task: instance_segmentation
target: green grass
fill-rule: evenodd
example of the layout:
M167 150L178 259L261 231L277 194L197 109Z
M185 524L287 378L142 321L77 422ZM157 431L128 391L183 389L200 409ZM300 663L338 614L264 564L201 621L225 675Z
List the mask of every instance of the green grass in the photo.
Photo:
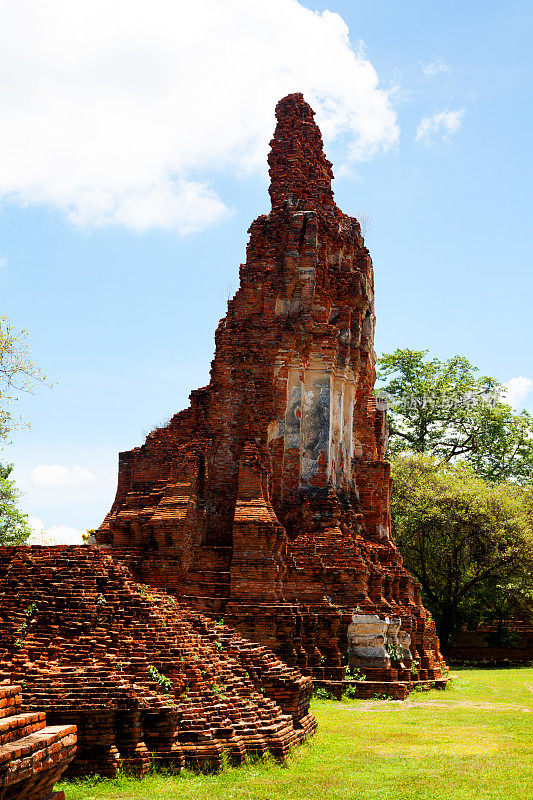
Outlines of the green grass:
M149 775L140 780L128 778L100 781L62 782L68 800L165 800L178 797L182 800L361 800L500 800L530 800L533 796L533 668L500 670L452 670L455 679L446 691L416 692L407 702L346 700L316 700L312 705L320 725L319 733L308 744L296 749L286 766L260 763L239 769L228 769L216 775L197 775L187 772L177 776Z

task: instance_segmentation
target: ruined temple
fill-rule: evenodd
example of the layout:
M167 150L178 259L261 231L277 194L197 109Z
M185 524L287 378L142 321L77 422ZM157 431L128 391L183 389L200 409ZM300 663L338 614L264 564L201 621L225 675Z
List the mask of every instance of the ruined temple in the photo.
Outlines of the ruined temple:
M114 778L121 768L143 775L152 765L178 770L183 766L219 768L225 760L240 766L247 755L262 756L269 752L279 759L316 730L317 721L309 711L312 681L258 643L246 641L227 626L181 604L171 595L134 583L127 569L96 548L76 546L36 547L0 547L0 799L48 800L54 782L66 768L69 777L94 773ZM6 696L15 698L6 720Z
M312 110L299 93L286 96L276 107L277 122L269 156L271 211L252 222L245 263L240 266L240 285L215 333L216 348L209 385L191 393L189 408L174 415L169 424L150 433L143 446L120 454L117 492L113 506L96 535L96 544L109 549L142 583L165 588L191 606L223 619L249 637L271 647L287 662L318 678L342 679L342 656L358 646L353 626L370 624L367 619L397 618L408 641L402 658L383 654L368 661L367 678L389 681L415 674L419 679L440 678L442 662L433 620L421 604L419 583L406 571L390 533L390 465L384 460L387 442L386 413L373 396L375 378L373 266L357 221L336 207L331 184L333 175Z

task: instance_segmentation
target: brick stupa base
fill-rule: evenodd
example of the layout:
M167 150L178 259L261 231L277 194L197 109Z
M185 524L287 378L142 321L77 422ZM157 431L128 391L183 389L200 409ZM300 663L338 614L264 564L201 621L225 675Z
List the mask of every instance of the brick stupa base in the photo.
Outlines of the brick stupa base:
M128 571L94 547L0 547L0 678L22 686L22 710L45 713L50 724L78 726L78 751L66 775L72 776L93 773L112 777L117 775L120 765L141 775L153 761L178 770L185 764L195 767L221 767L225 753L231 763L242 764L247 754L284 757L291 746L300 743L318 727L309 710L312 680L281 662L267 648L240 638L233 630L177 603L172 596L134 584Z

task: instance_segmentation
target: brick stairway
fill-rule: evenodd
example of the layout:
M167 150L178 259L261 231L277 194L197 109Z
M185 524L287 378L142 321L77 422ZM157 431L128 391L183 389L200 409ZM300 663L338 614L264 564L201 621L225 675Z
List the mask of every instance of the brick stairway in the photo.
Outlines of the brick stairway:
M76 727L72 725L46 726L46 715L42 712L31 712L21 713L22 689L20 685L1 685L0 690L0 800L63 800L64 796L63 792L54 792L53 787L74 756L76 749Z

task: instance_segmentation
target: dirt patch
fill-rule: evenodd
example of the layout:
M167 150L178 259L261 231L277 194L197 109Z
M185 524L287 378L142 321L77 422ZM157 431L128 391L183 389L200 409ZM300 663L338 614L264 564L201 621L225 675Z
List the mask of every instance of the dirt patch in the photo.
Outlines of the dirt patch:
M466 708L487 711L521 711L530 714L532 709L522 705L497 703L455 700L447 703L429 700L425 701L416 701L414 702L407 700L406 703L412 706L416 705L416 707L425 706L447 708Z
M355 710L365 712L369 712L382 711L384 706L397 706L404 707L410 702L407 700L374 700L362 702L356 705L339 702L336 707L345 710Z
M442 708L457 708L472 709L482 711L520 711L524 713L531 713L532 709L525 706L510 704L481 702L462 700L456 700L445 703L431 700L414 700L409 699L401 701L380 701L376 700L363 703L356 706L340 703L339 707L343 709L354 710L365 712L369 712L382 711L384 704L398 706L404 709L409 708L419 708L423 707Z

